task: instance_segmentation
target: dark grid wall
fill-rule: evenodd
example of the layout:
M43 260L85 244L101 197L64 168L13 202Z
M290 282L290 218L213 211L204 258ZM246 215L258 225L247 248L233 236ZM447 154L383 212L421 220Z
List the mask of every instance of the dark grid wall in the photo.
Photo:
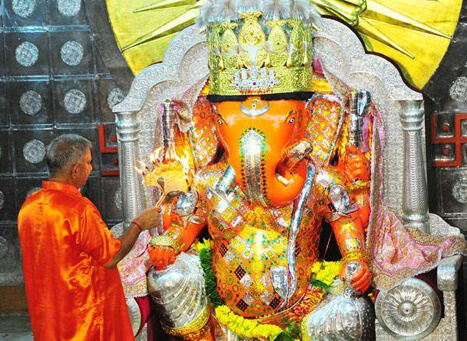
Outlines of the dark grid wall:
M449 91L443 96L438 104L429 103L427 111L427 132L429 188L433 189L429 193L430 211L438 214L452 225L460 228L467 237L467 65L463 65L457 77L449 86ZM467 302L467 260L464 256L462 278L458 285L462 286L464 304L460 303L459 306L465 310ZM466 322L467 316L464 311L463 318Z
M467 64L450 86L448 94L433 108L430 122L431 130L430 135L431 141L431 164L428 165L431 173L431 180L436 186L434 191L440 195L431 195L430 208L452 224L460 228L467 236Z
M77 133L93 141L93 171L84 192L97 206L110 226L121 219L121 194L118 175L114 117L110 107L123 99L123 94L113 81L96 48L89 24L86 2L78 0L1 0L0 69L0 285L22 283L22 278L18 236L16 225L17 214L27 195L41 186L41 181L47 177L46 164L44 159L46 147L54 137L67 133Z

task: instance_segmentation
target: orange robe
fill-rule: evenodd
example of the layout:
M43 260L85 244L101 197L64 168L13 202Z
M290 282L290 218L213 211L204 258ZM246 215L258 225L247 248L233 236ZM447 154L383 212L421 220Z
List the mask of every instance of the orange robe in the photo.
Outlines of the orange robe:
M20 211L18 219L18 226L23 258L23 267L32 328L35 341L74 340L110 341L123 340L134 340L132 330L118 269L107 269L103 266L110 261L120 248L120 241L114 238L103 221L96 207L87 199L82 196L76 187L60 183L43 181L43 189L28 197Z

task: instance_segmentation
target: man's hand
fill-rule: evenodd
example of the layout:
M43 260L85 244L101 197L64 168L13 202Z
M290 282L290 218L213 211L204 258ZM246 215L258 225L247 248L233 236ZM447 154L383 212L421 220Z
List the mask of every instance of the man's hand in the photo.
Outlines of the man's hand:
M154 208L149 208L141 212L133 221L137 226L144 230L147 230L156 227L160 223L160 219L159 215L161 211L162 210L158 207L152 207Z
M348 283L350 287L356 294L361 295L367 291L370 286L372 282L372 276L367 264L364 261L354 260L343 264L340 272L340 276L344 281Z
M346 148L346 152L338 167L342 170L345 176L349 182L364 181L369 181L371 177L370 162L361 151L359 151L354 145L350 145Z
M148 249L150 260L156 269L157 270L162 270L166 268L175 262L177 256L175 250L171 247L167 246L155 245L148 245Z
M138 237L143 230L147 230L157 226L160 220L159 217L160 209L156 208L149 208L140 213L132 222L130 227L119 239L121 243L121 246L119 250L115 255L105 266L107 268L113 268L127 255L134 245L138 238Z

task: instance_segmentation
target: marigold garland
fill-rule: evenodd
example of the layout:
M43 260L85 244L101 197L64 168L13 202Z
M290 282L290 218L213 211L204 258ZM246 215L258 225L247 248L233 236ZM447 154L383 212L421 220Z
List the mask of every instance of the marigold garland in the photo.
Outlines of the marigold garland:
M340 261L332 262L327 262L318 262L314 263L312 267L312 271L313 275L312 274L311 284L315 286L323 289L328 290L331 285L338 276L341 269L342 264Z
M261 324L253 320L245 319L244 317L234 314L225 304L216 308L215 311L216 317L220 323L239 336L255 339L266 340L275 340L280 334L284 332L280 327L270 324Z

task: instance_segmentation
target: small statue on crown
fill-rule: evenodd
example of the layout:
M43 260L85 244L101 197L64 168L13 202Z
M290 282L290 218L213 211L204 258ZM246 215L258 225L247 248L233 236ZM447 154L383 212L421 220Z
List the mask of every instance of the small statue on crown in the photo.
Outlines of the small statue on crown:
M162 234L151 239L149 249L151 261L154 266L149 275L150 292L159 308L163 328L168 334L188 340L234 339L275 339L280 336L284 338L319 339L330 336L337 340L370 340L374 338L374 318L366 301L361 297L371 286L370 260L365 248L365 231L369 218L371 114L365 116L369 108L369 94L362 92L349 93L344 111L343 100L334 95L326 81L313 70L312 34L318 17L309 1L207 1L202 11L202 24L206 25L210 81L194 108L192 129L172 135L178 142L164 148L152 162L154 169L144 172L147 182L172 193L166 203ZM319 249L324 220L330 225L342 258L339 262L323 262ZM195 241L207 224L209 240L201 243Z

